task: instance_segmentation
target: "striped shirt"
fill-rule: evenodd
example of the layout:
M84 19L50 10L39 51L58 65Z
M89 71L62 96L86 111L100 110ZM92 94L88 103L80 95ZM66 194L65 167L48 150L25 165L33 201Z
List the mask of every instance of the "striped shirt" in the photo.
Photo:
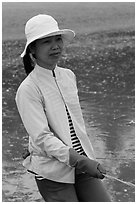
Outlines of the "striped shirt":
M65 106L68 118L69 125L70 129L70 133L72 144L72 145L76 152L77 151L80 155L84 154L85 156L85 153L77 136L74 128L72 120L70 114L66 105Z

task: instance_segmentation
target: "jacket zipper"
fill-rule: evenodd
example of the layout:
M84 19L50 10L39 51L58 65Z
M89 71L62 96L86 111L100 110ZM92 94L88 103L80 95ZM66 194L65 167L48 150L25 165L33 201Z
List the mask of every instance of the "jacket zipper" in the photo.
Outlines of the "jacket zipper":
M65 100L59 86L57 82L56 75L55 76L55 72L56 71L52 70L53 76L55 80L55 82L59 91L60 94L64 103L65 107L67 107Z

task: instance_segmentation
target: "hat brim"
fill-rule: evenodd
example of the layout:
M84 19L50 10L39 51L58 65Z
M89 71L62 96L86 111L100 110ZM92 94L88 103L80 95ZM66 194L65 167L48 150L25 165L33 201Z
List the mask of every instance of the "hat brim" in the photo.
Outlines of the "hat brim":
M27 48L29 44L38 39L41 39L47 37L58 35L62 35L64 41L67 42L71 42L75 36L75 32L69 29L61 29L63 30L54 31L47 34L46 32L46 34L44 33L34 38L29 41L28 40L25 46L23 53L22 51L21 57L25 57L24 56L26 53Z

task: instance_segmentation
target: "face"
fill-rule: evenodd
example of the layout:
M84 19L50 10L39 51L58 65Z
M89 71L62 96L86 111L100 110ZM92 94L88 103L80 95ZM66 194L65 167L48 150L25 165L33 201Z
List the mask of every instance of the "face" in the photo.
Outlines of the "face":
M54 69L60 57L63 50L63 42L62 37L61 35L57 35L55 36L47 37L45 38L36 40L35 43L31 49L32 54L35 54L36 63L40 66L47 69Z

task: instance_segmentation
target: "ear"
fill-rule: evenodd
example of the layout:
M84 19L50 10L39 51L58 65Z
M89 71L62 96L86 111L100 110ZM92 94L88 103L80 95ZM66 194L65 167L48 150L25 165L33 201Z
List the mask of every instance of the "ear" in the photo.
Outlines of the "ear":
M35 54L35 50L34 45L29 44L31 45L29 45L29 49L31 53L31 54Z
M29 55L34 65L36 64L36 59L35 54L29 53Z
M29 49L31 54L35 59L35 42L32 42L29 46Z

